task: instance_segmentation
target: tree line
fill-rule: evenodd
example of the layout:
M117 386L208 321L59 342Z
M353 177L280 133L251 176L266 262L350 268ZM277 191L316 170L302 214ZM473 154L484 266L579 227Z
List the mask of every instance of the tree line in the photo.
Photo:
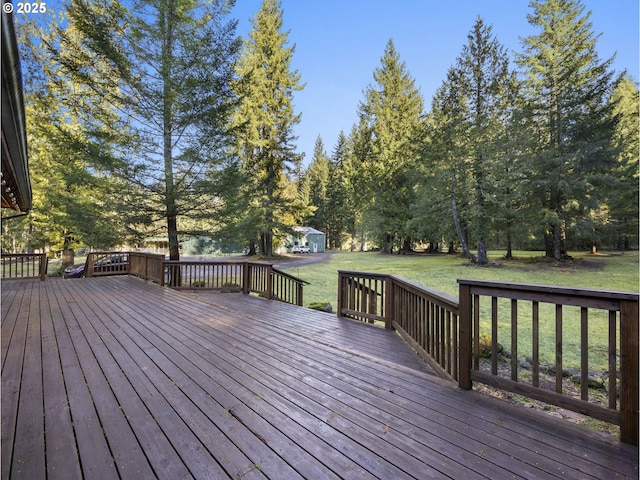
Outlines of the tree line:
M589 14L579 0L531 1L528 19L539 33L522 40L522 49L513 59L482 18L476 20L460 53L426 111L423 98L391 39L358 107L358 121L347 134L341 132L329 156L319 136L308 168L303 167L294 131L301 114L294 111L292 98L304 86L300 73L290 67L295 46L290 46L279 0L265 0L254 17L248 39L236 36L237 22L231 17L233 2L222 0L160 0L129 5L115 1L70 0L60 18L22 24L20 37L25 83L30 166L34 195L33 210L27 218L2 222L4 249L46 249L71 253L80 246L107 248L122 244L139 245L152 236L167 238L171 259L178 259L180 238L204 236L269 257L294 225L306 224L326 232L329 249L375 247L387 252L407 252L418 242L433 251L445 246L483 264L489 248L543 248L549 257L561 260L570 248L595 247L629 248L638 245L638 88L632 77L612 71L612 59L599 60Z

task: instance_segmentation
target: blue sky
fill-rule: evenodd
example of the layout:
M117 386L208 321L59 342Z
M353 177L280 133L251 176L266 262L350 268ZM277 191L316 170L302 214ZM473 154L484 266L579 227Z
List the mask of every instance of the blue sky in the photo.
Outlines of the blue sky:
M527 0L283 0L284 28L290 31L289 41L296 46L292 65L301 75L306 88L294 96L296 112L302 114L301 123L296 127L298 151L306 154L305 165L311 161L316 138L321 135L327 152L331 154L341 129L348 135L357 118L357 108L366 87L373 83L373 72L379 65L387 41L392 38L401 57L423 96L426 107L430 108L432 96L445 78L448 68L454 64L478 15L491 25L499 41L511 51L521 51L521 38L537 33L527 22L526 15L531 12ZM583 5L592 12L593 31L600 36L596 47L601 60L607 59L616 52L615 71L628 70L635 80L639 80L639 0L583 0ZM238 33L245 36L249 30L251 17L260 9L263 0L237 0L232 16L239 20Z

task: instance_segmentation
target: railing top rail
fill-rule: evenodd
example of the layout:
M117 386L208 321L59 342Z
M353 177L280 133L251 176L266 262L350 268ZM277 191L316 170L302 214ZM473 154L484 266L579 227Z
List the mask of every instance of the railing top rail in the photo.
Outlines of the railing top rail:
M273 268L272 269L273 272L292 280L300 284L308 284L310 283L306 281L294 276L280 270Z
M395 275L388 275L392 277L395 284L399 284L425 295L437 301L456 313L458 312L459 304L458 298L425 286L417 282Z
M385 279L390 277L390 274L381 273L365 272L359 271L343 270L339 270L338 273L344 275L349 276L353 276L369 278L376 279Z
M87 256L92 255L110 255L127 254L136 253L138 252L120 251L90 251L92 252L87 252Z
M228 265L239 266L243 265L248 262L240 261L228 261L224 260L220 261L206 260L208 261L186 260L178 260L180 261L172 260L166 260L163 262L167 265Z
M272 264L264 262L254 262L238 260L223 260L215 261L211 260L205 261L187 261L183 260L177 261L164 260L164 265L193 265L197 266L208 265L222 265L241 266L245 265L263 267L271 267L272 272L282 276L300 284L310 284L308 282L285 272L275 268L273 268Z
M142 252L114 252L117 253L126 253L132 256L142 256L147 257L160 258L164 259L166 255L162 254L158 254Z
M485 289L489 289L516 292L533 292L543 294L567 296L597 298L602 299L639 301L640 294L632 292L602 290L594 289L587 289L570 287L520 283L507 283L494 281L490 281L467 279L458 279L459 285L467 285L471 287L477 287Z

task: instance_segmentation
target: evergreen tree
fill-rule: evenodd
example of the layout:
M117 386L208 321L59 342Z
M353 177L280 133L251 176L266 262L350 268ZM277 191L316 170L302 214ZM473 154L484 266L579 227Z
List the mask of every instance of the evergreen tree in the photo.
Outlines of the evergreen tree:
M107 248L121 243L126 239L125 219L115 214L122 204L122 194L126 192L104 167L105 162L119 146L118 142L125 143L128 138L113 105L68 72L59 62L46 55L47 48L55 47L59 54L58 59L87 54L83 35L70 24L63 30L53 31L43 24L26 23L21 26L20 40L23 63L28 73L25 77L27 120L31 173L34 196L33 211L23 224L27 234L26 250L30 251L36 248L62 251L64 264L73 263L74 249L81 245L100 248ZM106 66L99 58L93 62L93 70L104 73ZM60 32L66 40L62 42Z
M353 126L345 145L345 156L343 164L347 200L350 207L348 211L351 215L347 215L346 224L351 237L350 250L354 250L359 240L360 250L364 250L367 239L367 216L372 206L374 195L372 184L368 176L368 164L372 156L372 130L365 120L361 117L359 123Z
M508 191L514 167L514 157L507 155L507 127L512 123L510 117L514 111L517 85L515 73L510 70L508 56L505 49L492 34L492 28L478 18L456 63L449 71L447 80L437 94L432 118L436 131L432 134L435 139L434 152L440 152L441 160L455 152L445 168L450 171L451 201L454 223L465 254L482 265L487 263L486 247L490 232L497 228L505 228L501 223L509 219L509 209L507 199L503 197ZM461 225L460 216L466 216L477 243L477 258L473 257L468 250L466 236ZM505 185L506 189L499 189L500 184Z
M274 237L277 233L286 231L290 226L286 220L294 218L294 206L295 196L290 193L291 174L298 170L302 158L295 151L293 128L300 120L300 116L293 113L293 92L303 89L299 74L290 67L294 47L286 47L288 32L282 32L283 25L281 3L277 0L265 0L253 20L253 26L235 69L239 79L235 85L235 91L239 99L239 104L233 115L233 125L235 129L237 155L241 162L245 183L244 191L250 200L248 215L254 219L261 252L270 257L273 252Z
M390 253L395 245L401 248L402 252L408 250L411 240L408 234L408 223L410 219L410 206L413 202L415 179L414 171L419 155L416 141L423 115L423 101L419 91L396 50L393 41L389 39L380 66L373 74L376 85L369 86L365 92L365 98L360 107L361 116L371 129L372 135L372 155L367 161L367 172L370 183L370 191L374 192L369 212L373 230L384 250Z
M638 85L627 75L617 83L611 100L617 120L614 135L614 146L617 152L617 161L611 173L616 182L607 189L606 207L608 212L606 225L610 227L606 234L614 237L609 243L620 249L629 249L632 240L637 241L638 236L639 206L640 197L639 186L639 165L640 137L638 133L640 129L640 103Z
M445 241L450 247L450 253L454 252L454 241L457 237L452 218L452 189L452 176L457 156L453 152L455 138L448 140L445 128L446 120L435 95L431 112L427 115L421 137L421 158L415 173L418 179L415 202L412 206L412 218L410 224L412 235L416 238L428 243L429 252L433 253L439 249L441 241Z
M444 224L448 223L443 216L446 211L446 217L452 218L456 236L461 245L466 258L474 259L468 247L468 227L471 217L472 190L468 188L472 184L469 165L469 147L467 141L470 137L469 132L471 125L466 119L471 117L468 104L459 87L456 70L452 67L448 72L447 79L434 95L433 102L428 124L431 140L425 159L428 166L422 168L428 175L423 177L423 184L420 189L422 206L426 204L425 212L433 212L433 217L425 219L426 223L440 220ZM445 211L440 205L451 205ZM433 237L433 232L427 232ZM455 249L450 248L450 253Z
M199 187L203 187L206 174L223 154L228 142L228 113L232 98L230 83L233 73L231 67L239 46L235 35L236 21L224 22L232 4L224 0L193 2L185 0L140 1L128 9L117 1L71 0L68 7L69 21L86 39L87 52L66 58L53 45L51 51L69 73L120 109L122 117L136 133L136 145L122 145L118 153L124 161L110 163L109 168L144 191L150 218L164 218L168 235L170 259L178 260L179 217L198 214L206 205L209 199ZM92 68L97 57L107 66L102 73Z
M329 179L329 159L324 149L324 145L320 136L317 137L314 147L314 152L312 161L307 170L303 179L308 188L308 203L315 208L313 216L309 218L307 224L311 227L326 232L327 230L327 211L328 205L327 190Z
M539 33L523 39L524 51L517 59L525 74L524 89L534 163L533 167L532 188L539 203L544 231L546 255L557 260L566 257L567 248L566 237L568 231L580 229L584 238L592 228L584 226L589 222L589 213L600 206L603 192L595 187L610 171L614 157L611 142L614 120L607 98L611 93L613 73L610 69L613 58L600 63L595 47L597 38L593 33L589 13L584 14L585 8L579 0L533 0L531 4L533 12L528 15L529 23L538 29Z
M515 74L510 70L508 56L506 50L493 35L491 26L485 25L482 19L478 18L468 37L469 43L464 46L455 68L455 87L460 90L457 94L467 106L464 110L466 117L459 120L470 122L466 142L467 150L464 156L469 159L473 196L473 212L472 219L475 225L477 247L477 262L482 265L487 263L486 246L491 225L491 218L495 218L495 206L502 203L494 186L498 179L503 179L510 174L511 157L505 162L504 145L506 138L506 128L509 122L509 115L514 111L516 86Z
M347 174L346 164L347 158L347 139L342 130L338 137L336 145L330 159L329 170L329 175L327 189L327 241L329 248L341 250L343 246L345 230L347 230L349 224L353 223L353 202L349 195L349 180Z

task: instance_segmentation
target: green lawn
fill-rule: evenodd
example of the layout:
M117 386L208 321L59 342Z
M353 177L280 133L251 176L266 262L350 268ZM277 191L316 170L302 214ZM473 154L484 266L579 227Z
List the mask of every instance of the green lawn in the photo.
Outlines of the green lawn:
M326 262L293 268L287 271L311 283L304 288L304 304L308 305L313 302L330 302L335 311L337 304L337 290L338 270L349 270L395 274L457 297L458 293L457 279L463 278L506 282L529 283L637 292L639 287L639 252L596 255L573 253L573 262L558 264L544 260L540 252L515 252L516 260L504 261L502 251L490 254L491 265L484 267L471 266L460 256L436 255L412 255L404 256L367 253L338 252L331 255L330 260ZM590 347L590 368L602 371L607 369L607 321L606 312L590 311L589 343ZM563 312L564 320L563 343L565 367L577 367L580 363L580 313L578 307L565 307ZM552 305L540 304L540 361L555 362L555 314ZM519 308L518 357L531 356L531 307L525 302ZM508 348L511 342L509 304L507 300L500 300L498 341ZM482 332L488 334L489 301L481 304Z
M502 258L504 252L490 252L491 265L486 267L471 266L462 257L445 255L386 255L374 252L337 252L332 254L328 262L286 269L290 273L311 283L304 288L305 305L314 302L330 302L335 309L337 302L337 290L338 270L350 270L396 274L457 297L458 293L458 278L556 285L637 292L639 287L639 252L597 255L573 253L574 262L563 265L557 265L543 260L541 252L515 252L516 259L508 262Z

